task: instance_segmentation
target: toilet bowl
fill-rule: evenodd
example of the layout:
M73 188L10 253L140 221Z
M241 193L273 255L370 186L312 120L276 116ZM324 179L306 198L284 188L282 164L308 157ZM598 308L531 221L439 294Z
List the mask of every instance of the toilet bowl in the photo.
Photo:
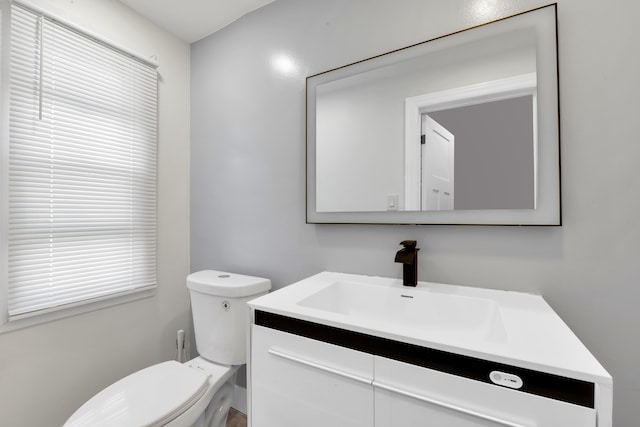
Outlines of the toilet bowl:
M183 364L175 361L163 362L138 371L116 382L95 395L79 408L65 423L63 427L224 427L233 396L236 372L240 366L246 362L246 348L248 325L247 301L265 293L270 289L270 280L209 270L188 275L187 284L190 291L197 349L201 355Z
M118 381L100 392L79 408L65 424L65 427L91 426L96 427L118 426L125 427L159 426L174 427L223 427L232 399L237 366L228 366L216 365L199 357L183 364L173 361L164 362L141 370Z

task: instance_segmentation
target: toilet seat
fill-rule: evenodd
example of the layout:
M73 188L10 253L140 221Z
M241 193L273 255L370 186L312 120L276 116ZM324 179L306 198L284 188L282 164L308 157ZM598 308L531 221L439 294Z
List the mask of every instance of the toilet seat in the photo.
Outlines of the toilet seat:
M104 427L108 426L131 427L157 427L165 425L179 416L200 400L211 388L210 375L204 371L192 368L175 361L169 361L154 365L127 376L108 387L96 395L79 408L65 424L65 427Z

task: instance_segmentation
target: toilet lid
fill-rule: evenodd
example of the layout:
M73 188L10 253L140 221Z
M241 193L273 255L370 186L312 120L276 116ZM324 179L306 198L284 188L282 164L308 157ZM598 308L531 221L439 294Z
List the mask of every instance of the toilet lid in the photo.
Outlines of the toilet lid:
M67 422L64 427L78 427L82 426L101 427L109 426L130 427L156 427L164 425L178 416L189 408L205 394L209 386L209 375L174 361L167 361L144 369L128 376L111 385L96 395L79 408Z

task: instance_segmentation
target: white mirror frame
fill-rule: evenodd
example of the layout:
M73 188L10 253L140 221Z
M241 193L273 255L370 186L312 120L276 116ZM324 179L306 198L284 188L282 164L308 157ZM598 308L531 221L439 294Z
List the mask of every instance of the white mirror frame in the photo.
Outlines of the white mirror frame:
M307 158L307 178L306 223L414 224L471 225L544 225L561 226L560 151L560 139L557 41L557 4L549 5L440 37L418 44L308 77L306 83L307 132L306 136ZM318 212L316 208L316 122L316 89L319 85L362 73L423 55L427 55L432 48L460 44L524 27L531 27L535 29L537 45L536 54L536 78L535 99L538 107L534 119L538 126L534 130L535 160L535 209L424 211L342 212ZM427 94L425 99L412 99L416 103L429 102L432 112L438 104L443 108L462 102L452 93ZM405 153L405 166L411 161L409 153ZM446 101L440 95L453 97Z

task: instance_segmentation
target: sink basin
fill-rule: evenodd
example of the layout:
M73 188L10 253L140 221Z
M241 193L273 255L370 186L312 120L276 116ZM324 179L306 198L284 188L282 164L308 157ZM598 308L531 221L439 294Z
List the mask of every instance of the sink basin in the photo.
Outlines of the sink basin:
M465 337L496 341L505 341L506 337L498 305L495 301L488 299L435 291L429 289L382 286L360 282L336 281L297 302L300 306L342 315L367 322L402 325L403 327L438 333L464 335Z

